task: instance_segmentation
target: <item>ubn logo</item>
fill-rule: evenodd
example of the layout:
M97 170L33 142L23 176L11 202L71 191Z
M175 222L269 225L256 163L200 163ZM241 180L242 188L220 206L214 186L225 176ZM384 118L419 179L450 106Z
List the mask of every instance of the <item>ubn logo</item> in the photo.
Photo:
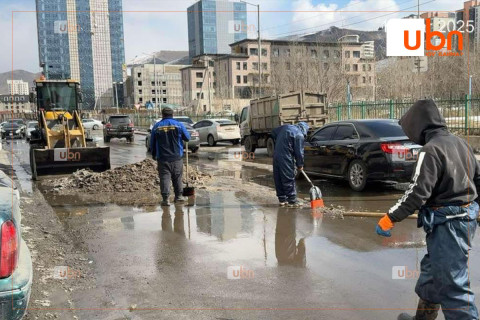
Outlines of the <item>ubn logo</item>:
M463 36L462 32L455 30L448 32L446 38L443 32L431 30L431 19L391 19L386 23L387 43L387 56L425 56L425 50L430 51L438 51L443 49L447 43L447 51L453 51L454 37L457 37L458 51L463 51Z
M234 161L250 160L254 160L255 159L255 155L254 152L249 152L245 151L240 148L233 148L228 150L228 156L229 160Z
M241 279L253 279L254 277L254 272L253 270L249 270L245 268L242 266L229 266L227 269L227 278L236 280Z
M410 150L406 149L401 149L397 150L392 151L392 161L396 162L411 161L416 161L418 157L418 150L414 149Z
M65 34L73 32L80 32L80 26L77 24L69 24L68 21L64 20L58 20L54 22L54 33L59 34Z
M392 269L392 279L397 280L412 279L416 279L420 276L420 271L416 270L410 270L405 266L393 266Z
M54 149L54 161L80 161L81 156L79 152L73 152L71 151L67 148L56 148L58 149Z
M55 266L53 272L53 278L56 279L72 279L79 278L81 275L80 271L78 270L73 269L67 266Z
M231 33L252 33L256 31L256 26L253 24L249 24L251 25L246 24L242 21L232 20L230 20L228 24L228 32Z

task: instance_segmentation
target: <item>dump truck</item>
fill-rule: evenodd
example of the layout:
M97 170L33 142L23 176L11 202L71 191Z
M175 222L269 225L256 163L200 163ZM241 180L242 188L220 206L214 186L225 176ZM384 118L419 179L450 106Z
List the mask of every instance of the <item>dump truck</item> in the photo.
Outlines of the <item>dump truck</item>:
M80 116L79 105L82 101L82 97L79 82L74 80L50 80L43 77L34 81L35 85L35 92L31 94L30 101L35 102L38 125L31 134L30 143L30 163L32 179L36 180L39 175L58 173L71 173L78 169L88 168L95 171L102 171L110 169L110 152L109 147L99 147L87 138Z
M273 129L286 124L295 124L301 121L307 122L312 130L324 125L328 119L327 108L326 94L300 91L290 93L250 100L250 105L243 108L239 122L240 127L242 144L244 144L247 153L255 152L257 148L266 148L269 156L273 156L274 148L274 141L271 135Z

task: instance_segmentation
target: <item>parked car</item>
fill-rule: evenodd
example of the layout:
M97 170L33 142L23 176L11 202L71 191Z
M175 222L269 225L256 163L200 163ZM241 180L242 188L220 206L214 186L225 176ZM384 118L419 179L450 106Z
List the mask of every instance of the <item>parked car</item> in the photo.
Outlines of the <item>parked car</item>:
M29 121L26 126L26 130L25 137L28 142L30 140L32 131L36 130L36 129L38 126L38 122L36 121Z
M113 115L109 117L107 122L101 122L104 126L103 132L104 134L104 142L110 142L111 138L126 138L127 141L132 142L134 141L134 125L132 121L128 115Z
M198 131L200 138L201 143L207 142L209 146L215 146L218 142L229 141L236 145L240 143L240 130L236 122L226 119L205 119L196 123L193 127Z
M26 132L26 124L24 120L22 119L11 119L6 121L9 123L15 123L19 125L22 135L25 136Z
M0 249L1 253L0 262L0 311L1 319L10 320L18 320L22 318L26 312L30 296L31 291L33 271L30 251L25 242L21 236L21 221L20 198L19 192L14 186L12 180L2 171L0 171Z
M200 145L200 141L198 131L193 128L191 124L193 124L193 122L189 117L181 116L180 116L172 118L178 121L183 123L189 133L191 137L191 138L188 144L189 148L189 150L193 152L191 153L196 153L199 149ZM147 152L151 152L150 147L150 140L151 136L149 133L146 137L146 144ZM162 119L156 119L150 126L150 127L148 131L150 134L154 124L161 120ZM185 149L186 144L184 141L183 146Z
M84 128L86 129L97 130L104 127L101 121L94 119L82 119L82 123Z
M23 135L21 127L15 122L7 122L6 124L2 126L1 131L1 138L4 139L8 138L12 139L19 138L23 138Z
M403 131L397 120L363 120L341 121L329 124L315 131L305 141L305 169L307 173L317 174L325 177L346 179L353 190L362 191L369 180L397 181L399 182L408 181L411 177L416 159L421 146L410 141Z

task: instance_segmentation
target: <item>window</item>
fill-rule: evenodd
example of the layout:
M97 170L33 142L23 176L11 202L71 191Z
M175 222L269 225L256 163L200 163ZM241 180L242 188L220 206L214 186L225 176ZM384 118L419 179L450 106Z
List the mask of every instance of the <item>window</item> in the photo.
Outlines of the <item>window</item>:
M350 58L350 51L345 51L345 58Z
M353 57L356 58L360 58L360 51L353 51Z
M345 64L345 71L349 72L351 69L350 68L350 64Z
M137 84L138 86L142 86L142 81L138 81Z
M329 50L324 50L323 53L323 58L329 58L330 57L330 53Z
M141 95L143 91L141 90L143 89L139 89L138 92L140 95Z
M313 49L311 51L311 57L313 58L317 58L318 56L317 51Z
M258 49L256 48L250 48L250 55L252 55L257 56L258 54Z
M277 48L275 49L273 49L273 56L275 57L279 57L280 53L279 49Z
M200 97L200 92L196 92L198 93L196 95L198 100Z
M267 53L267 49L262 49L262 56L267 56L268 52Z
M365 85L366 81L366 77L363 77L362 80L362 81Z
M262 63L262 70L267 70L268 68L268 64L266 63Z
M327 63L323 63L323 66L324 70L328 71L329 69L329 64Z
M156 103L156 98L152 98L152 102L155 103Z
M236 78L236 83L239 84L241 83L241 76L237 75Z
M258 70L258 63L254 62L253 64L252 62L252 66L253 70Z
M341 52L338 50L334 50L334 57L336 58L340 58L341 56Z
M141 103L143 102L143 98L141 96L139 99L140 104Z
M370 64L368 64L368 71L372 71L372 65Z
M211 67L215 66L214 65L214 60L213 62L212 60L208 62L208 65Z
M286 65L286 70L290 70L291 69L291 65L290 62L286 62L285 67Z
M240 62L236 62L236 68L237 70L241 70L241 63Z
M352 125L340 125L334 135L333 140L348 140L357 139L359 138L357 133Z
M248 68L248 63L247 62L243 62L243 70L247 70Z
M166 95L167 94L167 90L165 89L163 89L162 92L163 95Z
M141 73L137 73L137 77L140 78L141 77Z
M196 74L196 78L203 78L203 72L197 72Z
M291 54L290 49L285 49L285 56L290 57Z
M196 87L197 89L201 89L202 87L202 82L196 82Z
M312 137L310 141L312 142L323 141L329 141L336 129L336 126L330 126L321 129L315 133Z
M162 81L162 86L166 86L166 81Z
M243 76L243 83L246 83L244 84L248 83L248 77L247 76Z
M155 94L156 93L155 90L152 90L152 94Z
M354 72L358 71L358 64L353 64L353 71L356 71Z
M167 98L163 98L163 103L167 103Z
M155 86L155 82L153 80L151 83L151 86Z
M362 71L366 71L366 64L363 64L362 67Z
M369 83L372 83L372 77L370 75L369 79Z

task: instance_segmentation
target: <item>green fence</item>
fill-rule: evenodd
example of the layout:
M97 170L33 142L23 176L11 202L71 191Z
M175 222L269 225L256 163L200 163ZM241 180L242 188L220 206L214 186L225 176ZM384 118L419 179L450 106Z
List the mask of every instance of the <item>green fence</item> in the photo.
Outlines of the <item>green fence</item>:
M354 119L399 119L415 101L413 100L384 100L382 101L371 101L351 102L350 105L346 104L333 104L329 106L329 121L336 121ZM457 99L434 99L441 113L445 118L450 131L460 134L480 135L480 98L470 98L467 96Z

